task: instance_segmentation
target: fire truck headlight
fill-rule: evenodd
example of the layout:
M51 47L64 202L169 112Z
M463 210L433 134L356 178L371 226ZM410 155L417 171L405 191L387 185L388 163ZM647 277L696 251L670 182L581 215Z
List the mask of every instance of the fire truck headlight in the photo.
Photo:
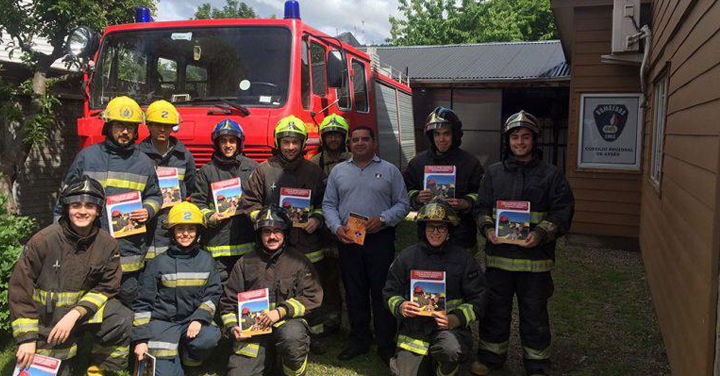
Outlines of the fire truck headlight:
M72 31L68 39L67 47L70 54L76 57L83 57L92 55L97 50L98 44L98 37L96 32L88 27L84 26L81 26Z

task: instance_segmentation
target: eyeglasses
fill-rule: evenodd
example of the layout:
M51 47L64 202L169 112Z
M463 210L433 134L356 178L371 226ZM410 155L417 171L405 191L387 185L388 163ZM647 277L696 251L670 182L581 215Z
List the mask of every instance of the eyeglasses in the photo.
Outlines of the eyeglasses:
M265 228L262 230L262 234L267 236L272 234L273 235L278 235L284 233L284 230L279 228Z
M428 225L427 227L427 231L431 233L435 232L439 233L443 233L448 231L448 230L447 226Z
M119 131L125 130L129 131L133 131L137 129L138 125L134 123L114 122L113 127Z

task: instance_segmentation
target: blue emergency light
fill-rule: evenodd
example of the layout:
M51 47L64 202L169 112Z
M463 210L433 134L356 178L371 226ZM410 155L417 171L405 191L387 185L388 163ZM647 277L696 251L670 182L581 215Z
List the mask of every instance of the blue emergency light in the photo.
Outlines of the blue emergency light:
M287 19L300 19L300 13L299 2L296 0L287 0L285 3L285 9L284 18Z
M135 22L139 23L144 22L152 22L150 9L146 7L137 7L136 10L135 18Z

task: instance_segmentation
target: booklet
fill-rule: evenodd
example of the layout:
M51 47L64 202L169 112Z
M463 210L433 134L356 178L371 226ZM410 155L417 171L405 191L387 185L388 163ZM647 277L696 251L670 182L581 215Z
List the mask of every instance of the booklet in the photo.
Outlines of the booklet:
M230 179L211 183L212 194L216 211L227 216L232 216L240 213L238 210L242 194L241 178L237 177Z
M108 219L110 234L115 238L119 238L147 232L146 231L146 226L142 223L136 221L130 218L131 211L143 209L140 191L133 191L127 193L116 195L108 196L106 200L106 211Z
M446 312L446 280L444 271L435 271L411 270L410 296L413 302L417 303L420 307L420 311L419 315L424 316L432 316L434 312Z
M242 333L252 336L267 334L272 332L272 328L269 327L262 330L258 321L260 316L270 311L269 296L269 289L265 288L238 293L238 316L240 319Z
M282 187L280 191L280 200L279 205L286 210L288 216L292 221L294 227L299 227L303 228L306 226L310 216L311 204L311 189L289 188Z
M363 246L367 230L367 224L370 218L354 213L350 212L347 223L347 229L346 233L350 235L353 239L355 243Z
M29 368L21 370L18 366L16 366L11 376L56 376L59 372L62 360L46 356L35 354L32 363Z
M433 166L429 165L425 166L424 175L424 189L432 192L434 199L440 199L455 198L456 171L456 166Z
M180 187L178 169L174 167L157 167L156 170L163 200L162 208L174 206L182 201Z
M497 200L496 226L495 231L499 242L511 244L522 244L530 233L530 222L531 218L530 209L530 202L526 201L505 201Z
M154 376L155 374L156 362L156 358L148 353L146 353L142 361L137 361L135 364L135 368L132 376Z

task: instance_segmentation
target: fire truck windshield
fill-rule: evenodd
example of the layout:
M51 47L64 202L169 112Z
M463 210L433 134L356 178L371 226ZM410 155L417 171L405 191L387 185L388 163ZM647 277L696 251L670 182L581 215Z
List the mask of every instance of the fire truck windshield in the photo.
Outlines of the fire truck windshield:
M224 26L220 27L196 27L119 31L107 35L104 40L90 85L90 107L97 109L103 108L113 97L127 95L143 106L155 100L164 99L175 103L180 107L206 106L214 101L225 100L247 107L281 107L286 100L290 75L291 34L288 28L277 26Z

